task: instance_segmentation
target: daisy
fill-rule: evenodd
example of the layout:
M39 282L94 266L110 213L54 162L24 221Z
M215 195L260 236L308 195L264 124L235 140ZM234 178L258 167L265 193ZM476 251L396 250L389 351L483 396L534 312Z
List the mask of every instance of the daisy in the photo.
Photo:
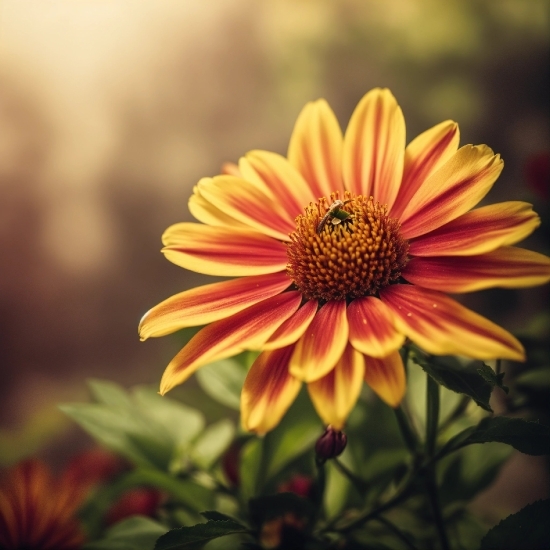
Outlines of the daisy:
M161 395L186 379L201 366L249 349L262 351L248 373L241 396L241 418L245 429L263 434L277 425L305 382L318 415L336 429L342 428L365 382L391 407L398 406L405 392L405 371L398 351L407 338L431 354L458 354L484 360L501 358L524 361L524 348L509 332L445 295L496 287L520 287L541 284L550 280L550 259L540 254L511 246L531 233L541 222L528 203L511 201L472 210L488 192L504 167L501 158L485 145L459 147L458 124L448 120L429 129L405 146L405 124L401 109L388 89L375 89L364 96L354 112L344 136L332 111L324 99L307 104L299 116L290 141L288 158L266 151L252 151L222 175L199 181L189 202L190 211L200 223L178 223L163 233L164 255L177 266L208 275L236 277L174 295L147 312L139 325L141 339L165 335L185 327L205 325L169 363L161 381Z

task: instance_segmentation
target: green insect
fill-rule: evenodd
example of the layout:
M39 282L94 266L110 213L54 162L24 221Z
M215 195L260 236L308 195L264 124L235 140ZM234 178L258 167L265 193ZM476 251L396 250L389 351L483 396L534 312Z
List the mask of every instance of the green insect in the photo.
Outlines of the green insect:
M351 214L339 208L352 201L348 200L344 201L340 200L335 200L329 207L327 211L319 223L317 229L317 234L320 234L330 218L333 225L337 225L351 216Z

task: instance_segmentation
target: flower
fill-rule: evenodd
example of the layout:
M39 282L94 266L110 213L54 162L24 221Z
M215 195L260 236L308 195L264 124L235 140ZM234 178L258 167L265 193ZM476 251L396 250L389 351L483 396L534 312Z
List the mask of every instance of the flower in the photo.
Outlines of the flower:
M361 99L343 136L333 111L323 99L308 104L300 114L290 141L288 158L266 151L251 151L223 175L200 179L189 202L190 211L201 223L178 223L163 233L164 255L176 265L204 274L237 278L204 286L172 296L146 313L139 326L141 338L164 335L189 326L205 325L169 363L161 381L161 394L186 380L198 367L248 349L261 350L244 383L241 401L242 424L248 430L263 434L275 426L293 401L304 381L320 418L339 431L360 394L363 380L389 405L397 407L405 392L405 371L398 351L407 338L432 354L459 354L479 359L505 358L524 361L524 351L519 341L503 329L444 294L474 291L491 287L521 287L546 283L550 278L550 259L540 254L511 246L531 233L541 222L528 203L512 201L473 209L488 192L504 167L501 158L485 145L459 147L458 124L447 120L422 133L405 148L405 124L401 109L388 89L374 89Z
M84 542L84 534L75 514L82 501L83 494L81 485L73 483L73 476L63 476L57 481L46 466L38 460L30 459L18 464L5 473L0 484L0 547L4 550L16 550L24 548L30 550L78 550Z

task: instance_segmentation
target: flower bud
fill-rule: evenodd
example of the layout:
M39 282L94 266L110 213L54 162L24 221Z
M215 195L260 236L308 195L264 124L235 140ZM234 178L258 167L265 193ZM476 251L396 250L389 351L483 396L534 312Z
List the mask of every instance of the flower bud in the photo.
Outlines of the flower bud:
M322 462L339 456L345 449L347 442L347 435L342 431L336 430L331 426L329 425L322 436L317 441L315 445L315 450L318 460Z

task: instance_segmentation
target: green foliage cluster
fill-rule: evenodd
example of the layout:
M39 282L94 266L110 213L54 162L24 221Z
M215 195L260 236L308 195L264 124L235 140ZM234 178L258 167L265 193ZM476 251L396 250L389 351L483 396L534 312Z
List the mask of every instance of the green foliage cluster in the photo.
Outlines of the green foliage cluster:
M305 392L301 394L276 429L261 438L245 433L230 419L238 407L242 382L253 357L246 353L199 370L199 399L214 399L227 413L223 419L208 424L203 413L172 398L158 396L152 388L138 387L128 392L109 381L90 381L94 403L62 405L62 409L101 444L128 460L133 467L94 495L80 513L91 538L85 550L156 550L246 548L364 549L375 550L533 548L550 547L543 519L548 513L549 501L540 501L507 518L488 532L483 520L473 516L467 504L491 484L514 449L530 455L550 454L550 430L546 425L521 418L490 415L492 392L509 391L502 383L503 375L480 361L465 363L456 358L434 358L413 347L404 349L408 380L407 399L395 413L366 388L347 424L348 446L342 455L321 465L315 460L314 445L324 429ZM155 519L136 516L105 529L101 519L117 497L134 487L154 487L167 496ZM301 496L288 491L297 476L310 484Z

